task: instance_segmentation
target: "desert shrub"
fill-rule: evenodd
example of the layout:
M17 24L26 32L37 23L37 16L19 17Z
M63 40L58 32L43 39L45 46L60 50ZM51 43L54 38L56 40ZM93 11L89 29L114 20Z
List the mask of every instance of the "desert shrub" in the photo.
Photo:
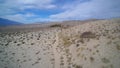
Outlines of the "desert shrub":
M34 65L39 63L39 61L37 61L33 63L32 66L34 66Z
M23 60L23 62L26 62L28 60Z
M90 61L93 62L94 60L94 58L92 57L90 57Z
M65 58L62 56L59 58L62 60Z
M93 33L89 31L90 32L85 32L80 35L81 38L96 38L96 35Z
M60 65L64 65L63 61L62 63L61 61Z
M120 50L120 45L117 44L116 46L117 50Z
M9 44L10 43L6 43L5 46L8 46Z
M34 45L34 43L31 43L31 45Z
M82 66L78 65L76 65L75 68L84 68Z
M76 44L76 47L80 46L78 45L80 44Z
M49 61L55 61L55 59L53 58Z
M110 61L110 60L106 58L103 58L101 59L103 63L109 63Z
M62 25L60 24L54 24L49 27L62 27Z
M17 43L17 41L14 41L14 43Z
M97 54L99 51L100 50L96 50Z
M32 39L33 39L33 37L29 37Z
M84 41L83 38L82 40L81 38L79 42L81 42L83 45Z
M35 54L39 54L41 52L39 51Z
M22 44L25 44L25 42L22 42Z
M1 54L3 51L0 51Z
M36 39L39 40L39 38Z
M17 59L17 62L21 61L19 60L21 59Z
M17 44L17 46L20 46L20 44Z
M15 55L15 53L12 53L12 55Z

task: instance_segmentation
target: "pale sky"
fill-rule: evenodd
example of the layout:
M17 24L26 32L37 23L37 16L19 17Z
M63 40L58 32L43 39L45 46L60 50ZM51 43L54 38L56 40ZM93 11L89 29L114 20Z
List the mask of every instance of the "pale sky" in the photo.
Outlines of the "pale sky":
M0 17L3 18L8 19L19 22L24 23L32 23L36 22L51 21L55 21L72 20L77 20L94 19L104 19L109 18L120 17L120 0L0 0Z

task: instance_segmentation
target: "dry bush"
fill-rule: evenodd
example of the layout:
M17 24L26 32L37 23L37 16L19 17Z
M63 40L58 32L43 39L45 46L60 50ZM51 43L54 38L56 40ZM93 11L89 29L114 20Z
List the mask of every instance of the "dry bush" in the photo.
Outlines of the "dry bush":
M90 32L86 32L82 33L80 37L83 38L96 38L96 35L93 33L89 31Z

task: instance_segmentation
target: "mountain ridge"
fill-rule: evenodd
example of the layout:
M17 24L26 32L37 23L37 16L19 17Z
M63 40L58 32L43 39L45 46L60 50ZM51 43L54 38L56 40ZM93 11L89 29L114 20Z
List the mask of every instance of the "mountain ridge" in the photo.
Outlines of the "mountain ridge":
M2 27L6 26L17 25L22 25L24 23L21 23L14 21L2 18L0 18L0 26L4 26Z

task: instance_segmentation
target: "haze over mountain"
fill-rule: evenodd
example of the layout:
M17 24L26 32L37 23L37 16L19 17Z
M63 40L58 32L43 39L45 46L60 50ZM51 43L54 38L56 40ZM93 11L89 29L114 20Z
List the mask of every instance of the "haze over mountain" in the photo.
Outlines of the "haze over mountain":
M2 18L0 18L0 26L5 26L18 25L22 25L24 23L21 23L14 21Z

